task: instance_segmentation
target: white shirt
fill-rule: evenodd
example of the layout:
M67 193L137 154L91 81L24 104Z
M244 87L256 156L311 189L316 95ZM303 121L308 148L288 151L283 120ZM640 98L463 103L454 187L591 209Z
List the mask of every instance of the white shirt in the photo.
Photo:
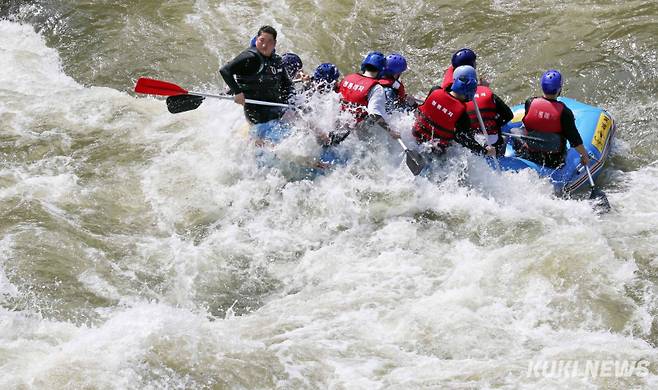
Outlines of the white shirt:
M386 109L386 98L385 94L384 89L381 85L377 84L369 91L367 111L370 114L380 115L384 120L389 125L390 116Z

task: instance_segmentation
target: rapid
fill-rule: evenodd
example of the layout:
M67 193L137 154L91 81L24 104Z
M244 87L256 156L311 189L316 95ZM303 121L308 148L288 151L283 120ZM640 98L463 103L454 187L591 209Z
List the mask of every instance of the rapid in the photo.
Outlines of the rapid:
M0 389L323 388L346 389L586 389L658 389L658 167L658 44L658 2L590 0L579 3L517 0L467 1L236 1L200 0L47 2L3 0L0 11ZM403 75L408 91L421 98L439 80L453 51L466 45L478 52L478 71L510 106L539 93L538 77L548 68L560 68L565 78L564 95L608 110L617 120L617 139L599 183L612 203L612 212L598 216L583 197L555 197L551 184L531 172L497 174L480 158L456 147L434 177L413 177L401 161L400 149L368 148L353 139L347 144L362 156L312 180L296 179L280 169L259 166L244 129L242 108L230 101L207 101L194 111L171 115L162 100L132 93L137 77L153 77L210 92L223 92L219 67L242 50L263 23L278 29L277 53L293 51L303 58L307 72L323 61L337 64L343 75L356 71L363 55L372 49L405 54L410 70ZM635 375L537 373L532 364L557 361L644 362ZM301 135L283 147L293 158L315 148ZM408 132L410 117L402 117L397 124Z

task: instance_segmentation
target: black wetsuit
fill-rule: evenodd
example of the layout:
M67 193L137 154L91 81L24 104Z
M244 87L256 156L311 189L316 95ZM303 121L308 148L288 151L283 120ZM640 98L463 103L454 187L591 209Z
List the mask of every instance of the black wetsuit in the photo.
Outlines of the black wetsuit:
M501 129L506 124L513 119L514 115L512 111L508 105L501 99L495 94L493 94L493 98L495 105L495 111L497 115L495 119L497 127ZM503 138L500 130L499 131L498 136L498 141L492 145L496 150L497 156L504 156L507 143L504 137Z
M231 61L224 65L220 70L221 75L233 94L244 93L244 98L286 104L293 93L293 85L285 70L280 56L273 54L269 57L265 57L254 48L249 48L241 53ZM280 118L284 112L284 108L259 105L245 104L244 109L246 118L252 123L257 124Z

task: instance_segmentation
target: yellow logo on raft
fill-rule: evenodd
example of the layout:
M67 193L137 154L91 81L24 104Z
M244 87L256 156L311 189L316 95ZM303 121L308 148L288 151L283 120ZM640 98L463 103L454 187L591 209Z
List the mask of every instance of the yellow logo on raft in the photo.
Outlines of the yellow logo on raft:
M607 115L601 112L594 136L592 141L592 145L598 149L600 153L602 153L610 130L612 125L612 119Z

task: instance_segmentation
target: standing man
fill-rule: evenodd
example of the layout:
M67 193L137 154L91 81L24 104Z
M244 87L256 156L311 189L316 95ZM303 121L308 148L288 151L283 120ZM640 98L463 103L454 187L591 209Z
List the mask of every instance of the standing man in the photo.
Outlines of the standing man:
M254 124L262 123L281 118L285 112L285 108L245 104L245 98L250 99L287 104L293 92L292 83L284 67L281 57L274 53L276 42L277 32L272 26L263 26L258 31L256 38L255 47L251 47L244 51L220 69L220 74L234 95L234 101L244 106L244 110L247 120Z
M435 153L442 154L453 141L457 142L476 153L491 156L495 156L495 149L490 146L482 146L474 139L470 121L466 106L466 102L473 99L477 88L477 76L474 68L465 64L455 69L454 74L454 81L445 89L438 86L432 88L424 103L419 106L412 132L418 143L430 143Z
M575 148L580 155L581 162L586 165L589 163L589 157L583 145L582 139L576 127L574 114L565 104L557 100L562 88L562 76L557 70L548 70L541 76L541 85L544 97L531 97L525 103L525 114L522 120L529 136L543 140L542 142L526 142L521 149L521 156L537 163L551 168L555 168L564 163L566 152L566 141L568 140L571 147Z

